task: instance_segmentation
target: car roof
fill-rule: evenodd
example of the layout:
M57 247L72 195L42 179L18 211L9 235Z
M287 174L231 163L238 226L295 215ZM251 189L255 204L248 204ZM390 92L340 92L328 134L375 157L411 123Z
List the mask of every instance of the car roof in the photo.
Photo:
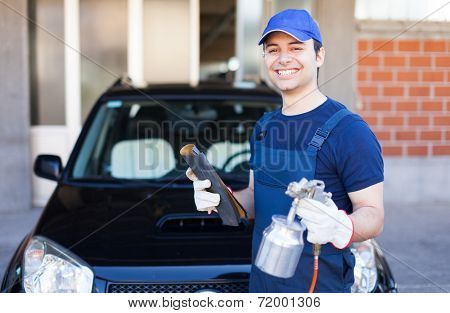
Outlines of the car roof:
M106 91L102 96L107 98L114 97L121 97L147 95L211 95L234 96L242 96L275 97L279 98L281 96L266 85L246 84L215 83L203 82L194 87L187 84L155 84L144 87L138 88L129 83L123 82L117 82Z

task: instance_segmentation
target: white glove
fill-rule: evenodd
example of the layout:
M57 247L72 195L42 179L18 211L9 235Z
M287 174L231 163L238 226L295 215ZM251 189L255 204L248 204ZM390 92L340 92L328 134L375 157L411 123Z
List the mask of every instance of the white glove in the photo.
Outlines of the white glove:
M339 210L333 201L329 199L326 204L315 200L305 198L300 200L298 207L297 214L302 217L302 221L308 229L308 234L307 239L310 243L317 244L324 244L330 242L338 249L343 249L349 246L353 238L354 229L352 220L350 218L344 210Z
M211 187L211 183L209 179L203 180L199 180L193 172L191 168L187 168L186 175L193 183L194 191L194 200L198 211L202 211L203 212L208 211L208 215L213 211L217 212L216 208L220 202L220 195L216 193L212 193L205 190L207 188Z

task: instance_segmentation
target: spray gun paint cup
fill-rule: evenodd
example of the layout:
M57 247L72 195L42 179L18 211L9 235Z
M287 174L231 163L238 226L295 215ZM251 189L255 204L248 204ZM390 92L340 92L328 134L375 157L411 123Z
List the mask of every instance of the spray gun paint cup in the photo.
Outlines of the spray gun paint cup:
M303 233L306 227L297 221L288 221L287 217L282 215L274 215L272 218L272 223L264 230L262 239L255 262L255 265L262 271L273 276L284 278L291 278L294 274L304 247L303 237Z

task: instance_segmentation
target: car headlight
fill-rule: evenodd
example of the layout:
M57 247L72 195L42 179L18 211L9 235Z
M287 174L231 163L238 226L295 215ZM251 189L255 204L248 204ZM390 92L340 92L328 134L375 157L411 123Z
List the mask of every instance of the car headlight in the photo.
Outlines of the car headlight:
M375 257L374 247L371 240L368 240L363 242L353 243L351 247L351 250L355 257L356 262L354 270L354 276L355 280L354 284L350 290L354 293L365 293L373 291L376 285L377 281L377 270L376 266Z
M54 242L43 237L37 236L32 238L25 251L23 262L23 284L24 290L28 293L92 293L94 276L93 272L86 263Z

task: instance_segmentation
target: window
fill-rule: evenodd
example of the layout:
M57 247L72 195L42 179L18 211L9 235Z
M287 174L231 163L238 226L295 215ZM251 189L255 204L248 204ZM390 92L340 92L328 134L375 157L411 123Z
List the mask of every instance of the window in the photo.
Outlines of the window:
M278 103L229 100L190 100L158 101L159 103L148 101L118 101L103 102L97 113L84 140L72 173L72 178L103 179L113 178L118 179L161 180L185 179L184 173L187 166L179 155L179 150L186 144L195 143L200 150L204 152L221 176L248 179L249 161L250 155L249 140L254 124L264 112L275 108Z

